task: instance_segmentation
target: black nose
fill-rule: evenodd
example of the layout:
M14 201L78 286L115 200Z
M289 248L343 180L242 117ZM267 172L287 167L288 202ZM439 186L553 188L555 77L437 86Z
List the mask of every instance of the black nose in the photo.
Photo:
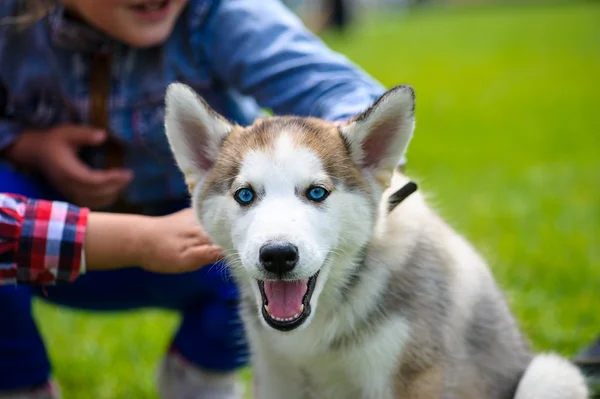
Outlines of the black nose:
M262 265L267 271L281 275L291 271L296 266L298 259L298 249L295 245L288 243L269 243L262 246L259 252L259 258Z

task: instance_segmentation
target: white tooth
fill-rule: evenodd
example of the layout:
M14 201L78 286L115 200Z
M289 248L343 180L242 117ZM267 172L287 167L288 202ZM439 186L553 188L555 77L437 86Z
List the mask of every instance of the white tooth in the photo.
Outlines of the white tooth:
M298 308L298 314L302 313L304 310L304 306L302 303Z
M264 305L265 310L267 311L272 319L276 321L283 322L288 322L293 321L297 319L302 315L302 311L304 310L304 306L300 306L300 311L293 316L292 317L284 318L277 317L272 315L269 311L268 305Z

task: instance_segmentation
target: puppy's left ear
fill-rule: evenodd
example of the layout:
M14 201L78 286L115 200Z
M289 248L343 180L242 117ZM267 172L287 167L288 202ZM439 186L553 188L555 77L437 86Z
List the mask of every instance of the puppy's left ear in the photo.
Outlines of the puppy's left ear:
M415 124L414 114L415 102L415 96L413 88L407 85L401 85L389 90L384 94L367 110L341 128L342 137L348 143L353 161L362 169L370 171L379 182L385 187L389 185L394 168L398 165L407 148L413 133Z

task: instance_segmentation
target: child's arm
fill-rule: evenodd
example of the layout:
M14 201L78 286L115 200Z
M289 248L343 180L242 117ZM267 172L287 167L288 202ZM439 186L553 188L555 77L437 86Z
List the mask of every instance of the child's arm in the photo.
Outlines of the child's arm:
M213 70L220 78L240 91L256 98L260 105L271 109L278 114L310 115L332 120L347 119L363 111L384 92L384 87L341 55L332 51L304 27L301 21L278 0L228 0L216 1L205 22L203 35L205 39L204 50Z
M84 271L84 262L87 270L113 269L139 265L150 271L164 273L179 273L194 270L220 259L221 250L212 244L195 220L191 210L187 209L165 217L151 217L90 212L87 208L80 208L64 202L35 200L15 195L0 193L0 284L52 284L56 282L73 281Z
M221 259L222 249L215 245L197 222L191 208L189 208L170 215L159 217L93 212L89 213L85 246L86 266L88 270L109 269L138 265L147 270L160 273L179 273L192 271Z

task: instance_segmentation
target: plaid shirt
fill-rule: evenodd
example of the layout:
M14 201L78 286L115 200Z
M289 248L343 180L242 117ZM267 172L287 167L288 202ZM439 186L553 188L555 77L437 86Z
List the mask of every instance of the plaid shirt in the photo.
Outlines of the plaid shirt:
M89 209L79 208L65 202L34 200L17 195L0 193L0 285L15 284L53 284L57 282L74 281L84 270L83 248Z
M277 0L190 0L167 41L160 46L149 48L132 48L116 41L83 23L68 17L59 6L48 16L22 32L11 32L6 24L0 26L0 150L11 143L25 129L45 129L65 123L89 124L89 87L90 52L106 51L112 54L111 87L108 103L110 132L126 144L125 166L133 170L135 177L123 195L129 203L141 205L187 198L188 194L182 175L175 163L164 132L164 94L169 83L179 81L192 87L219 113L242 125L249 124L267 108L275 114L290 114L336 120L347 119L363 111L384 92L384 87L342 55L332 51L306 29L298 18ZM3 0L0 7L0 18L14 15L18 0ZM102 155L90 151L85 159L95 167L103 167Z

